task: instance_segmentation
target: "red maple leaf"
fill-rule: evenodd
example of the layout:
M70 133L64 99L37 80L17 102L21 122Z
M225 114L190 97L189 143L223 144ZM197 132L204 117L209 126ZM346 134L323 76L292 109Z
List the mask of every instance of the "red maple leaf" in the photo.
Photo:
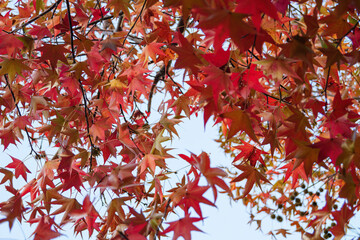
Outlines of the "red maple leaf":
M47 216L42 216L40 219L39 223L33 234L34 234L34 240L48 240L56 238L62 235L58 232L51 229L51 228L54 224L54 220Z
M206 77L202 83L206 84L212 88L214 101L217 102L221 92L224 91L228 93L232 88L231 80L230 79L228 74L222 70L218 68L213 65L209 65L200 69L205 73Z
M170 226L164 230L161 234L161 235L165 235L165 234L173 231L174 233L173 238L171 239L175 240L179 238L179 237L183 237L186 240L191 240L191 231L198 231L203 232L195 226L194 227L193 223L196 222L203 220L203 218L191 218L189 213L186 210L185 215L185 217L177 221L167 223L170 225Z
M169 190L169 192L173 192L170 197L172 201L176 206L180 206L184 209L189 209L191 206L201 218L202 216L202 212L200 207L200 203L203 203L208 205L215 206L214 204L204 197L203 196L205 192L209 189L209 186L198 186L199 181L200 179L198 178L193 181L192 181L181 187Z
M74 210L70 212L70 216L74 217L74 218L78 219L77 222L78 222L82 219L84 219L85 223L86 223L89 234L91 236L94 230L100 231L100 230L97 223L95 222L96 220L99 216L98 212L96 211L93 205L90 200L89 196L88 195L83 199L82 209L77 210L77 209Z
M217 191L215 187L216 186L218 186L230 194L231 194L230 188L229 187L222 178L226 177L227 173L221 169L219 168L211 168L210 165L210 160L209 155L204 152L203 152L198 156L191 154L191 157L181 154L178 155L200 171L206 179L209 185L212 187L215 201L217 198Z
M305 180L307 182L309 182L308 176L306 175L304 167L304 163L302 163L298 166L295 168L294 169L295 164L295 160L291 160L291 161L279 169L286 169L286 173L285 175L284 182L285 182L290 178L288 177L292 176L292 188L294 188L295 187L298 180L299 176Z
M193 73L199 72L198 71L198 66L202 64L202 63L199 58L195 53L195 49L193 47L183 35L179 32L177 32L175 36L175 37L174 43L180 43L180 47L170 46L168 47L172 50L176 52L179 56L175 63L175 68L190 68ZM179 42L176 42L175 40L176 40Z
M52 37L52 35L48 28L47 27L34 25L33 27L28 33L33 36L36 36L41 39L45 37L45 36L50 37Z
M65 57L65 53L69 53L70 51L63 46L65 45L59 45L61 44L56 45L48 44L44 44L42 47L35 49L41 52L42 54L38 61L41 62L43 62L49 60L50 62L51 67L54 68L56 67L58 61L62 61L63 63L68 64L67 58Z
M232 120L230 124L230 126L229 131L227 135L227 139L229 139L234 136L237 132L241 131L245 131L253 141L258 142L258 140L255 134L249 117L247 113L241 110L232 110L234 111L226 112L220 115L220 117Z
M248 161L249 161L251 166L255 166L258 160L264 167L265 165L265 163L262 157L260 156L263 154L267 154L267 152L257 148L251 144L248 143L242 140L241 139L242 145L238 145L233 148L240 150L240 152L235 158L233 161L233 163L238 160L241 159Z
M247 14L251 15L252 19L253 22L257 29L259 29L260 28L261 20L262 19L261 14L264 13L273 18L274 19L278 19L277 10L274 5L270 0L237 0L238 4L236 8L235 12L240 13Z
M245 164L240 164L242 165L235 165L235 167L244 172L242 173L231 181L232 182L237 182L247 179L247 182L246 182L244 191L242 196L246 196L251 190L253 187L255 183L261 188L261 184L260 181L264 181L265 182L270 183L268 179L262 174L256 170L253 166Z
M21 175L25 180L26 182L27 178L27 173L31 173L28 168L26 168L25 164L20 160L16 158L9 156L11 157L13 162L9 164L5 167L10 168L16 169L15 170L15 178L17 178Z

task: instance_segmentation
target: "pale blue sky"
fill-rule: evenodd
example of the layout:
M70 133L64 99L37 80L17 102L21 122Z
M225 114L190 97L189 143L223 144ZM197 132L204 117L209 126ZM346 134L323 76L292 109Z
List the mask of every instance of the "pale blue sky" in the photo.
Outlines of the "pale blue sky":
M250 225L247 224L250 219L248 211L242 204L242 202L231 202L227 196L220 194L216 203L217 208L208 206L202 204L203 214L206 219L202 222L195 224L205 233L196 232L192 232L193 239L214 240L224 239L233 240L244 238L255 239L272 239L266 233L272 228L281 228L282 225L277 224L276 221L271 220L269 216L264 217L263 223L265 227L264 234L256 229L256 224ZM197 118L193 117L189 120L184 118L183 122L176 127L179 134L180 138L175 137L172 143L169 141L164 143L165 146L175 148L172 154L193 152L192 153L199 154L203 151L209 153L212 167L225 166L229 166L232 161L224 155L223 151L214 140L218 135L218 126L213 127L211 119L204 130L202 115ZM16 222L11 232L9 232L7 224L0 224L0 239L24 239L31 240L30 236L36 224L31 228L26 224L20 224ZM29 166L30 163L35 163L32 159L28 157L29 150L24 142L25 147L11 147L10 151L1 154L3 160L1 166L3 167L10 162L10 158L7 153L22 160L30 159L24 163L33 171L35 166ZM180 168L187 165L186 161L179 159L168 159L169 167ZM60 240L73 239L71 225L68 226L64 236L56 238ZM4 194L0 194L0 201L5 201L9 195L5 191L1 189ZM212 201L213 197L211 190L206 193L207 198ZM179 217L173 214L166 222L175 220ZM286 239L299 239L299 235L295 235ZM182 177L180 171L178 178ZM195 213L193 217L197 217ZM91 239L95 239L94 235Z

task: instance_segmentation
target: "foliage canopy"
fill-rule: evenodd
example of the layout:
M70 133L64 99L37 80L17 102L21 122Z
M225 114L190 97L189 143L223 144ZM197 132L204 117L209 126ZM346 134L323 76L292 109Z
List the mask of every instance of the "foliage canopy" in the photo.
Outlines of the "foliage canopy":
M100 239L142 240L164 238L167 233L190 240L192 231L201 231L193 224L204 219L202 205L216 206L217 195L223 194L252 208L252 219L261 227L257 214L268 214L266 219L289 220L292 230L278 229L270 234L286 236L295 231L300 232L304 239L340 239L347 234L350 220L359 212L360 184L360 140L359 127L360 73L359 68L360 54L359 1L355 0L148 0L38 0L34 1L18 0L0 2L0 139L5 153L10 145L27 146L31 149L30 157L21 160L10 150L11 162L0 168L0 185L13 196L0 204L1 222L7 222L11 228L15 220L26 221L37 226L34 232L35 239L51 239L60 236L62 225L72 224L76 234L85 232ZM210 165L211 157L205 153L171 155L168 141L179 135L177 127L183 118L193 117L203 112L205 124L211 118L220 129L218 143L233 160L226 169ZM168 161L171 157L188 164L184 175L177 179L177 170L169 168ZM94 200L100 200L106 208L98 209ZM177 220L168 222L167 217L178 213ZM174 183L171 189L164 183L170 180ZM163 95L161 102L153 100L158 95ZM212 192L213 198L204 195L207 191Z

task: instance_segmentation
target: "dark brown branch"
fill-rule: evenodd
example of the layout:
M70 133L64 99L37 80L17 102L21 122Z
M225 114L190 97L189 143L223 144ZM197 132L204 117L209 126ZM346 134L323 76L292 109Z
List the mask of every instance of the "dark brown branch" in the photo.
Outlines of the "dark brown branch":
M163 217L162 217L161 221L158 226L155 233L154 238L154 240L156 240L157 234L158 236L159 229L163 222L167 213L169 207L171 202L171 199L169 198L165 208Z
M145 0L143 4L139 14L136 18L134 23L129 30L124 39L122 45L124 46L125 43L128 37L136 25L142 14L144 10L147 0ZM116 60L112 69L112 72L113 73L109 74L109 76L108 81L110 78L111 74L114 73L115 73L116 68L122 53L122 51L120 51L120 52L117 59Z
M176 82L175 81L172 77L168 72L167 70L166 73L166 74L170 79L177 87L182 94L184 94L184 92L182 90L180 85Z
M122 31L122 27L124 18L124 14L122 10L119 14L119 19L117 23L117 25L114 31L114 32L118 32Z
M48 13L53 9L57 7L58 5L62 0L57 0L55 3L43 12L22 25L10 32L11 33L13 33L21 29L35 21Z
M136 98L134 95L135 100L133 102L135 106L138 110L145 120L145 121L148 125L149 123L146 116L145 115L140 109L137 104L136 99Z
M156 86L160 80L165 78L165 74L166 74L171 64L171 59L166 66L162 66L160 70L156 73L153 84L152 84L149 95L148 108L148 112L151 112L151 107L152 99ZM183 17L181 17L176 28L176 31L179 31L182 35L186 28L187 21L188 20L184 21Z
M74 35L72 25L72 21L70 7L69 0L66 0L67 11L68 15L69 24L70 32L70 39L73 61L74 65L76 62L75 56L74 41L73 42Z
M119 231L118 232L121 236L123 238L126 240L130 240L129 239L123 232Z
M120 108L120 111L123 117L125 122L126 122L128 130L129 130L129 136L132 142L133 142L137 149L141 154L142 155L144 156L145 155L144 153L138 146L135 142L131 134L132 133L136 132L135 130L130 127L128 120L127 120L125 115L121 104L119 104Z
M86 124L87 132L90 144L90 158L89 167L90 173L92 170L92 161L94 149L94 144L91 137L90 132L89 115L88 111L90 112L89 108L88 110L86 94L84 87L83 87L81 79L79 78L78 80L81 92L82 92L83 99L84 105L84 109ZM70 35L71 47L73 59L73 63L75 64L76 62L75 55L75 51L73 39L74 35L72 25L71 13L70 8L69 0L66 0L67 11L69 20Z
M18 114L21 118L22 115L19 108L17 103L16 102L16 98L14 92L13 92L9 82L8 79L7 75L5 73L4 77L7 85L9 89L16 107ZM36 154L36 159L41 159L41 156L34 150L31 139L29 132L26 126L25 125L25 130L28 140L31 150L30 154L34 152L35 156Z
M166 68L164 64L159 71L156 74L154 78L154 80L150 90L148 104L147 112L151 112L151 107L153 95L156 87L159 81L164 79L166 71ZM168 63L167 67L169 67L171 63L171 59Z
M277 100L277 101L285 103L291 105L291 103L286 101L286 100L275 97L268 94L267 93L263 93L263 96L264 94L267 98L271 98Z
M330 77L331 64L328 68L326 80L324 89L325 103L325 112L327 112L328 106L327 108L328 103L327 94L329 75ZM359 21L357 21L355 25L344 34L338 41L335 47L337 49L340 45L344 38L354 30L355 30L358 25L359 25Z

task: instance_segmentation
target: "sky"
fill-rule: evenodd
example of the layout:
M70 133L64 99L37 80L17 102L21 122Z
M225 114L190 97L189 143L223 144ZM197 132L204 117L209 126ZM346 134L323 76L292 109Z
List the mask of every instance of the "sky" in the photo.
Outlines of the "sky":
M279 224L271 220L268 216L263 220L266 231L262 232L256 229L256 224L248 225L250 219L249 210L243 206L242 202L232 202L227 196L220 194L216 203L216 207L207 206L201 203L203 214L205 219L195 224L199 228L204 232L192 232L192 239L214 240L225 239L239 239L240 236L249 239L272 239L266 233L272 228L279 228ZM232 162L228 157L224 155L223 151L214 140L218 135L218 126L213 126L211 119L204 130L202 117L200 114L198 118L194 117L190 119L185 119L176 127L179 134L179 139L175 136L172 142L169 141L165 143L166 147L176 148L170 153L174 155L178 153L193 153L198 155L203 151L209 153L212 167L217 167L227 165ZM12 231L9 231L8 224L0 224L0 240L4 239L29 240L34 239L30 236L33 231L36 224L32 228L23 223L15 222ZM14 157L25 161L26 166L32 171L36 170L36 166L29 166L29 163L34 162L28 157L29 150L24 143L23 148L12 146L9 151L0 153L2 161L1 167L6 166L10 161L9 153ZM170 166L178 169L186 166L186 162L178 158L167 160ZM66 229L65 234L57 240L74 239L70 224ZM4 189L0 189L0 202L7 200L9 196ZM213 195L210 189L206 194L206 198L213 201ZM174 214L164 222L170 222L176 220L177 216ZM183 177L179 171L179 178ZM91 239L95 239L94 235ZM28 163L26 159L29 159Z
M269 231L283 226L272 220L267 215L263 220L264 232L257 230L256 224L249 225L250 215L249 216L250 209L246 208L241 202L236 202L232 201L226 196L219 194L215 207L208 206L201 204L204 220L194 224L204 232L192 232L192 239L211 240L227 239L230 240L243 238L248 239L273 239L266 233ZM169 148L174 148L171 154L175 155L180 153L184 154L192 152L197 155L203 151L208 153L210 157L212 167L229 166L231 161L218 146L220 145L213 140L218 138L219 126L213 126L213 122L211 118L204 129L203 118L201 114L197 117L193 116L189 119L184 118L182 123L176 126L179 138L175 136L173 140L164 144ZM29 156L30 149L27 145L27 139L25 139L21 145L15 146L11 146L4 152L0 148L0 154L1 160L0 167L4 167L11 162L10 155L24 161L25 165L34 173L39 167L35 165L31 155ZM35 230L36 224L32 227L23 222L15 221L14 225L11 231L10 231L7 223L0 224L0 240L33 240L31 234ZM76 239L81 239L81 237L74 237L71 225L64 227L64 234L56 240ZM186 162L177 158L167 160L171 169L180 169L186 166ZM11 195L5 190L3 184L0 187L0 202L6 201ZM165 222L174 221L179 217L172 213ZM210 189L206 194L205 197L212 201L214 197ZM300 235L294 235L286 239L300 239ZM156 106L158 100L153 99L153 106ZM89 239L96 239L95 234ZM179 178L183 177L179 171ZM25 184L24 181L18 185ZM151 114L157 118L156 114ZM282 224L286 226L286 221ZM172 239L170 234L168 239ZM162 94L160 92L157 97ZM0 177L4 176L0 173ZM193 214L195 218L197 214ZM85 235L84 239L88 239Z

